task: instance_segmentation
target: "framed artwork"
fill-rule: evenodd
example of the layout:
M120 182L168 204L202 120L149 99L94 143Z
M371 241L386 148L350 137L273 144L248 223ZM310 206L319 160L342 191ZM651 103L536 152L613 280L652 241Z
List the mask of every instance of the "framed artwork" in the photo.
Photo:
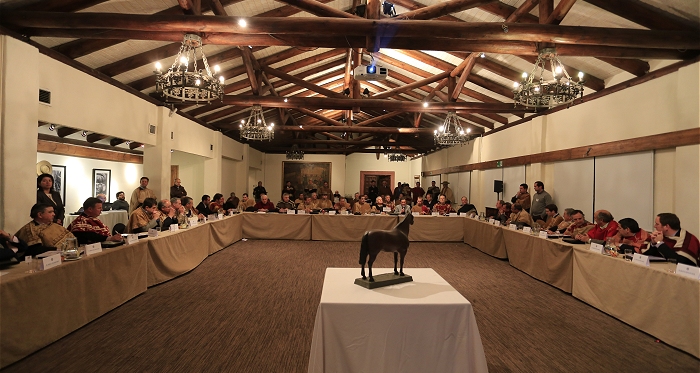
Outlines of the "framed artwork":
M93 169L93 191L92 196L96 196L99 194L105 194L106 198L106 202L110 202L110 196L111 170L105 169Z
M52 165L52 173L54 180L54 190L60 194L63 202L64 206L66 205L66 190L65 186L66 178L66 166L56 165Z
M297 192L297 194L303 192L305 188L309 187L309 182L314 185L316 189L320 188L326 181L332 189L331 180L331 162L289 162L285 161L283 164L283 179L282 177L283 186L286 185L286 181L290 181Z

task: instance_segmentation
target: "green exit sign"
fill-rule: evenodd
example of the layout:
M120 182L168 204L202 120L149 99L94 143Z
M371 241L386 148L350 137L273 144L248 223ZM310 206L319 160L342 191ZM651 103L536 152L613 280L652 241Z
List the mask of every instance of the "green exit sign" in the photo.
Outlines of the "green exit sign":
M502 163L502 161L497 161L496 167L497 166L499 168L503 166Z

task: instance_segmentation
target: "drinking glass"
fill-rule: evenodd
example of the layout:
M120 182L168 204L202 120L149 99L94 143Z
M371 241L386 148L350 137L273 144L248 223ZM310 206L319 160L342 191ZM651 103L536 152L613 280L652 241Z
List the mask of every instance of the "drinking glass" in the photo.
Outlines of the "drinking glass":
M25 262L27 265L27 271L26 269L25 273L34 273L36 272L35 267L35 262L34 262L32 257L30 256L25 256Z
M627 261L632 261L632 258L634 251L633 249L624 249L624 255L625 253L624 259Z

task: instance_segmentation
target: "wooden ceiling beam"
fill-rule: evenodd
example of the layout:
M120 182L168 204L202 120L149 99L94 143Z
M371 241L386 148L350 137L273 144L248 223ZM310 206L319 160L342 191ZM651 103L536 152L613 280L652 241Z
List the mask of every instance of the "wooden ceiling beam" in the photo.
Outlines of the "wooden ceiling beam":
M329 118L321 114L315 112L311 110L305 109L300 107L293 108L293 110L295 110L308 116L319 120L323 122L334 126L344 127L347 125L345 124Z
M116 147L116 146L126 142L126 140L118 138L114 138L110 140L110 145L114 147Z
M272 68L268 66L261 67L267 73L275 76L279 78L298 85L302 87L313 91L319 93L328 97L343 98L343 95L317 86L304 80L291 75Z
M559 25L564 18L568 13L573 6L577 0L561 0L558 5L554 9L545 21L544 24L550 24Z
M106 0L31 0L27 1L21 1L9 2L0 6L0 12L13 10L34 11L70 12L76 12L99 4L108 1Z
M332 7L319 2L314 0L276 0L278 1L295 7L301 10L306 11L317 16L322 17L354 18L361 18L357 16Z
M458 80L456 84L456 88L451 93L449 99L454 100L458 99L462 89L470 75L471 71L475 64L477 56L477 53L472 53L465 59L466 63Z
M517 22L526 15L529 15L529 13L534 7L538 5L539 0L526 0L522 5L515 10L508 16L504 17L506 22Z
M87 142L92 143L99 141L108 137L110 137L109 136L96 133L89 133L86 138Z
M273 34L288 35L311 34L324 29L324 35L347 36L363 36L423 38L439 38L480 41L523 41L528 42L644 48L700 50L700 36L697 32L669 30L648 30L574 26L537 25L517 23L502 24L490 22L461 23L455 22L413 21L396 22L389 20L339 19L294 17L261 19L257 17L250 18L245 28L237 24L237 17L226 17L95 13L20 12L4 12L0 18L6 26L40 28L63 28L105 30L120 30L150 32L191 32L195 30L208 33L259 34ZM503 32L504 25L508 28L508 33Z
M449 1L443 2L397 15L393 20L425 20L442 17L442 16L478 7L499 0L453 0Z
M546 24L546 20L548 19L554 8L554 0L541 0L538 2L539 10L538 12L539 24Z
M324 132L338 132L357 133L390 134L433 134L433 129L429 128L403 128L381 127L374 127L364 126L360 127L352 126L345 126L341 127L331 126L304 126L301 128L298 126L276 126L274 130L279 131L308 132L313 132L317 133Z
M449 74L449 72L442 72L444 73L437 74L422 80L418 81L387 91L374 95L375 99L391 97L403 92L417 88L422 87L446 78Z
M61 127L56 130L58 136L62 138L65 137L66 137L79 131L78 129L74 129L69 127Z
M588 3L640 25L650 29L667 30L694 30L698 32L700 25L684 18L679 17L640 1L634 0L584 0Z

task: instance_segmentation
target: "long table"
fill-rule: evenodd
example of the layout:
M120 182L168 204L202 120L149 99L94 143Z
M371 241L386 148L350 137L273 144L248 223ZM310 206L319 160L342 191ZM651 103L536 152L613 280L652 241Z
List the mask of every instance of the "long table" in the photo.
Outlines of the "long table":
M485 222L469 218L464 218L464 243L469 245L489 255L502 259L507 259L507 255L505 245L501 228Z

